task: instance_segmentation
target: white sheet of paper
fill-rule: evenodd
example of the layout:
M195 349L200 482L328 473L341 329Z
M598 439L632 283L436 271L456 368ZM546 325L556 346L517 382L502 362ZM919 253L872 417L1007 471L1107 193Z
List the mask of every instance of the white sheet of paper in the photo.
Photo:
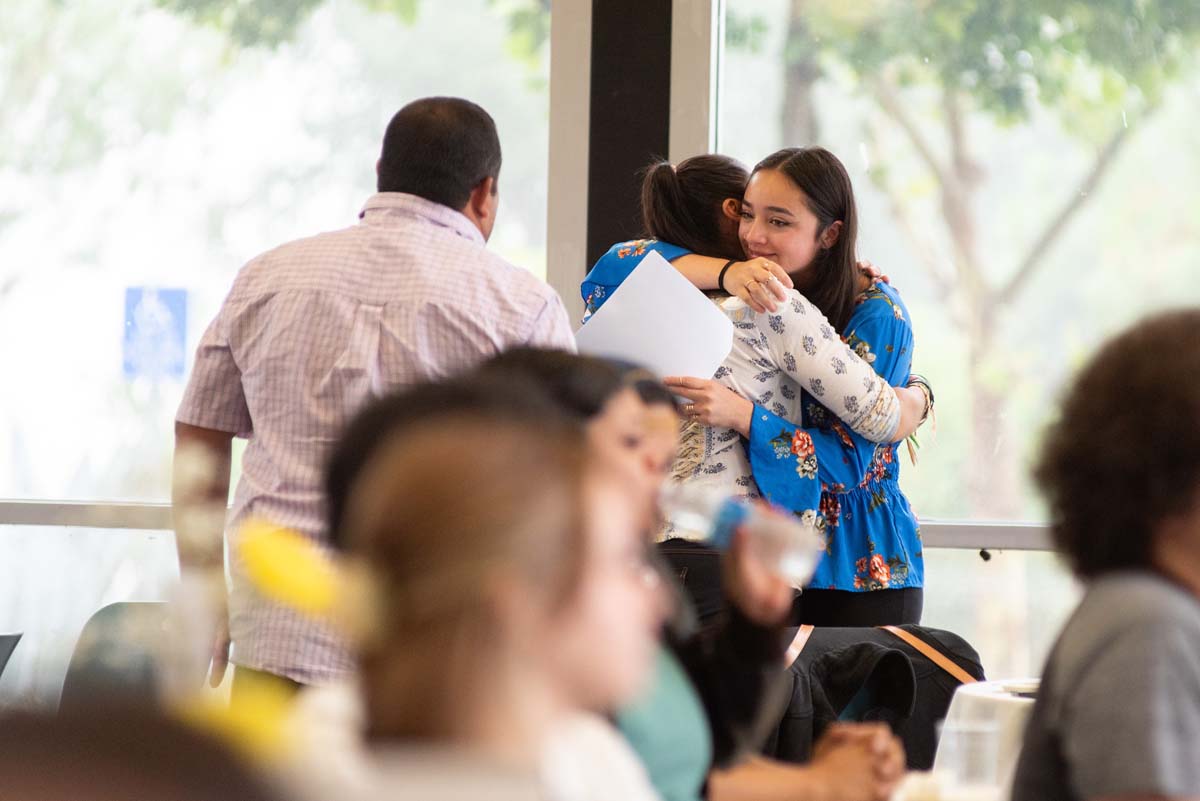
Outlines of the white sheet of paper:
M685 376L711 378L732 349L733 325L723 312L702 292L696 288L656 252L649 252L623 283L575 335L580 353L624 360L645 366L660 376Z

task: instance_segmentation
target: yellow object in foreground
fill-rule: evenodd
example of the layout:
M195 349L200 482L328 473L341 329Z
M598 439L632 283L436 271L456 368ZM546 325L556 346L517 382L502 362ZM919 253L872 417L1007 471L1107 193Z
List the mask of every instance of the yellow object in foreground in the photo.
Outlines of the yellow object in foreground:
M335 566L311 541L295 531L252 519L242 526L238 540L237 549L244 572L257 589L267 597L314 616L327 616L333 613L338 597L338 583Z
M293 694L270 680L249 677L236 702L230 703L202 695L176 709L180 718L198 728L212 733L228 742L253 760L270 762L286 758L293 746L292 733L289 726Z

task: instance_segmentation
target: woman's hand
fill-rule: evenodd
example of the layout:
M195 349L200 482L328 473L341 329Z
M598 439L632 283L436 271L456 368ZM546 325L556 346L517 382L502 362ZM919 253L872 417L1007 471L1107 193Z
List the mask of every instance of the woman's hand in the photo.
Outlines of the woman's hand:
M866 276L872 280L877 280L890 284L890 280L888 276L883 274L869 261L859 261L857 264L859 270Z
M716 381L691 377L666 377L663 382L672 392L689 400L683 411L687 418L708 426L733 429L748 438L753 414L753 403Z
M905 774L905 757L903 747L885 724L835 724L829 728L815 746L810 766L815 778L838 790L833 796L840 798L868 801L886 801Z
M777 263L765 258L756 258L733 263L726 272L723 283L725 290L731 295L740 298L755 311L759 313L776 311L780 303L787 299L787 290L793 287L792 279Z

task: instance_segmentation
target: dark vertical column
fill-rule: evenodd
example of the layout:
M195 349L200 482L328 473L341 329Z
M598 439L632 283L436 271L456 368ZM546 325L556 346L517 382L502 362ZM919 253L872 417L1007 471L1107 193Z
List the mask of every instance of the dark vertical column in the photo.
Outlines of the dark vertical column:
M654 158L667 158L669 135L672 0L593 0L588 187L588 225L587 250L589 266L613 244L640 234L639 196L640 192L640 171Z

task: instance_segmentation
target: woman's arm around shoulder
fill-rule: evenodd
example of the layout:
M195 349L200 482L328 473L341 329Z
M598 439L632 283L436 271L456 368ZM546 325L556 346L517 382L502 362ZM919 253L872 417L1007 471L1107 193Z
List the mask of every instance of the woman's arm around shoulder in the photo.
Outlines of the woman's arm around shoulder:
M756 312L774 312L787 298L787 291L793 287L792 279L778 264L766 258L756 258L737 261L691 253L674 259L671 263L688 281L701 290L722 290L746 303Z
M869 361L860 357L848 343L843 341L819 309L800 294L793 292L790 300L776 314L760 315L757 322L766 340L773 363L858 434L873 442L893 442L900 427L902 407L896 392L875 371Z
M877 280L861 297L857 308L846 327L843 337L850 348L893 386L906 385L911 370L914 335L909 313L898 292L891 284Z
M613 292L626 280L648 252L656 252L669 262L691 253L684 248L652 239L639 239L614 244L594 265L581 284L581 294L586 306L585 319L599 309Z

